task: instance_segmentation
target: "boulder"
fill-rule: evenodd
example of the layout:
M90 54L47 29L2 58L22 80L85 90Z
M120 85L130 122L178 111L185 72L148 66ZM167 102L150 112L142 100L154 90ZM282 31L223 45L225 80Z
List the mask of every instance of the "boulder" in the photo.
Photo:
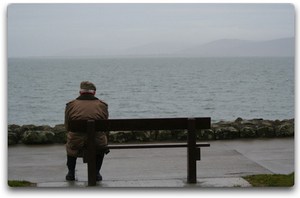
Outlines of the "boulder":
M215 134L213 130L211 129L206 129L204 130L196 131L197 140L214 140L215 138Z
M127 131L122 132L122 131L118 132L111 132L109 135L109 141L116 143L122 143L127 142L131 140L132 140L132 133Z
M252 127L247 126L243 127L240 131L240 137L243 138L252 138L256 137L256 129Z
M260 126L258 127L257 128L257 136L260 137L273 137L275 136L275 132L273 127L269 126Z
M240 133L239 132L236 128L232 127L221 127L215 130L215 139L231 139L238 138L240 137Z
M55 125L52 130L55 131L62 131L67 132L67 131L64 124L57 124L59 125Z
M174 133L176 133L176 140L187 140L187 130L174 130Z
M154 139L160 141L171 140L173 138L172 133L171 131L167 130L163 130L159 131L156 138Z
M140 142L143 142L152 141L156 140L157 136L157 131L133 131L132 134L132 140Z
M243 121L243 119L239 117L233 122L239 123Z
M254 126L257 124L255 123L251 120L242 120L240 123L240 125L245 126Z
M17 125L8 125L8 141L9 145L16 144L22 139L23 133L21 129L21 126Z
M27 131L35 131L37 128L37 126L33 125L23 125L23 127L22 125L20 129L22 133L26 132Z
M8 145L13 145L18 143L19 141L19 140L16 133L10 132L8 132Z
M227 121L219 121L221 122L213 123L212 122L212 127L210 128L216 129L222 127L231 127L233 124L233 122Z
M24 134L22 141L25 144L47 144L52 143L54 142L54 138L55 134L53 132L49 131L26 131Z
M252 127L256 127L261 125L264 120L260 118L256 118L258 119L245 120L245 119L240 122L241 128L246 127L244 126Z
M40 125L42 126L37 126L36 125L35 130L40 131L52 131L52 127L51 127L48 125Z
M66 143L67 137L67 132L64 125L62 124L58 125L54 125L56 126L52 129L52 131L54 134L54 142L57 143Z
M240 117L233 121L222 121L211 124L211 129L201 130L197 130L196 133L197 140L231 139L238 138L270 137L279 137L294 136L294 119L278 120L273 120L255 119L247 120ZM52 128L48 125L37 126L33 125L25 125L21 126L13 124L8 126L8 144L11 145L22 142L26 144L62 143L66 143L66 138L67 132L63 124L59 124ZM112 142L121 143L133 141L143 142L156 141L168 141L173 140L186 141L187 137L187 130L162 130L158 131L123 131L107 133L109 141Z
M274 127L275 121L267 120L263 120L261 121L259 126L273 127Z
M9 131L14 132L18 130L20 130L21 126L13 124L9 125L8 124L8 129Z
M277 128L276 126L275 133L277 137L281 137L294 136L294 124L286 123L281 125L280 124Z

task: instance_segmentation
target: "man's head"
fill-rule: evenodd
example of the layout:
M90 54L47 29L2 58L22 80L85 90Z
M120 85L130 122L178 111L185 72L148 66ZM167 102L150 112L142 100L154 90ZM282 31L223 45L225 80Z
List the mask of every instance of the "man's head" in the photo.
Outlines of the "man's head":
M87 81L83 81L82 83L81 81L80 88L80 94L93 94L93 96L96 92L96 86L91 82Z

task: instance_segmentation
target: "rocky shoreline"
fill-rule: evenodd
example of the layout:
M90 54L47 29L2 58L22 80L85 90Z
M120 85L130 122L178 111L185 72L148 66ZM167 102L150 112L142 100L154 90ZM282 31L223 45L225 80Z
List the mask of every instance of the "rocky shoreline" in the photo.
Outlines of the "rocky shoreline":
M251 119L249 120L238 118L234 121L223 121L212 123L211 129L205 130L200 130L196 132L198 141L203 140L219 140L226 139L249 138L257 138L288 137L294 136L294 119L278 120ZM66 131L63 124L59 124L53 127L46 125L39 126L33 125L23 125L21 126L13 124L8 126L8 145L21 144L50 144L57 143L64 144L66 141ZM109 143L145 142L170 141L182 141L187 139L187 130L161 130L159 131L143 131L136 133L129 131L109 132Z

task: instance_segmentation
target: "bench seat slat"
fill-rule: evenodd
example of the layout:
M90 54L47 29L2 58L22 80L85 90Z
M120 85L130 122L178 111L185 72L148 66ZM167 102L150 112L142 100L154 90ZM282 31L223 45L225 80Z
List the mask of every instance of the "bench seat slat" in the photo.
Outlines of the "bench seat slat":
M126 144L112 145L108 145L107 148L112 149L132 149L155 148L172 148L183 147L187 147L187 143L167 143L163 144ZM203 142L199 143L196 143L196 147L210 147L210 144L208 143Z

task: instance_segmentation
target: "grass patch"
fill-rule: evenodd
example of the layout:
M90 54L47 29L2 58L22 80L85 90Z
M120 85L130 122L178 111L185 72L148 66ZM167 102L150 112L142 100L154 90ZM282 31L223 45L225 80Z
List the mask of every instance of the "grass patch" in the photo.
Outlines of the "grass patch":
M8 180L8 186L13 187L33 187L37 185L34 183L32 183L28 181L24 181L12 180Z
M292 187L294 184L294 173L292 173L287 175L277 174L266 174L256 175L244 176L243 178L249 182L253 187Z

